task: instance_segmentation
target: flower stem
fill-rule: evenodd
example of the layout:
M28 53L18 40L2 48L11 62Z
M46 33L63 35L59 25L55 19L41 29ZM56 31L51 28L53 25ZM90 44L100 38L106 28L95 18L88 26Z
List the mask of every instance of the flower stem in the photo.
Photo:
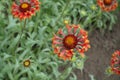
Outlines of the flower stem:
M83 70L81 70L81 80L83 80Z
M82 75L82 79L80 80L84 80L85 77L83 77L83 72L85 76L86 75L90 75L90 71L89 73L88 70L84 69L83 69L82 73L83 71Z
M67 77L68 77L72 70L72 67L70 67L71 63L67 63L69 64L67 66L61 74L61 75L58 76L57 80L63 80L63 76L66 76L65 80Z
M56 22L59 21L60 18L62 18L65 11L68 7L69 4L71 0L68 0L66 5L61 13L61 14L56 21Z
M15 50L15 52L19 44L22 37L22 35L26 25L26 20L25 18L24 24L22 28L22 29L19 40L18 41L16 45ZM15 53L15 55L16 55L16 54Z
M102 79L104 80L108 80L106 79L108 78L112 75L108 76L106 76Z

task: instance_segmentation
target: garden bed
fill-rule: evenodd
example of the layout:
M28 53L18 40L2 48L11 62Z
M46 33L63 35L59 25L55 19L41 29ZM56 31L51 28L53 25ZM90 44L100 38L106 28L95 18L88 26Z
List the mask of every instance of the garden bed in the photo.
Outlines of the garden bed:
M0 20L0 65L0 80L120 80L120 78L117 72L113 70L113 67L110 68L110 62L112 54L116 51L120 49L120 22L119 24L120 19L116 20L117 18L115 14L117 13L117 2L112 2L109 9L106 3L101 4L101 0L95 1L97 0L75 0L77 1L71 0L68 1L64 0L31 0L31 2L28 0L12 0L8 1L2 0L0 2L0 15L1 13ZM106 74L106 70L111 71ZM114 60L111 62L116 65ZM114 74L109 77L105 77L112 74ZM118 67L120 65L117 63ZM106 8L103 7L106 5ZM33 17L33 13L35 13L34 15ZM118 18L120 17L118 14ZM87 31L89 32L87 35ZM82 54L85 53L85 57L84 54Z
M88 57L87 62L86 60L84 69L94 76L96 80L104 80L102 79L106 76L105 73L106 68L110 65L111 54L114 53L115 50L119 50L120 48L120 23L119 24L120 19L118 19L118 22L113 26L113 30L111 31L106 30L104 35L102 34L101 33L99 30L95 30L89 34L89 37L91 45L91 49L89 49L89 50L86 54ZM113 75L107 78L105 79L108 80L120 80L120 76L116 75ZM83 80L90 80L88 75L85 71L83 74ZM77 70L76 72L78 73L76 73L78 76L78 80L81 80L80 71ZM119 15L118 17L120 17Z

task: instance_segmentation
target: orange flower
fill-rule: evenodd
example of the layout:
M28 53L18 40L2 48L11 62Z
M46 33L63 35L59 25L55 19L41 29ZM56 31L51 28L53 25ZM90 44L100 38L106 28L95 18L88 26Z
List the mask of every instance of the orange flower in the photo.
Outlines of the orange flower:
M115 51L112 55L111 62L111 67L113 72L120 75L120 50L118 51L119 50Z
M31 60L25 60L23 63L24 67L29 67L31 62L29 61Z
M15 2L13 2L12 7L12 12L13 16L19 18L20 20L28 18L30 18L33 14L34 16L35 12L39 10L39 6L40 2L37 0L19 0L19 4L18 4Z
M116 0L97 0L97 4L99 5L101 9L108 12L108 11L112 11L116 9L118 5L118 4Z
M66 60L70 60L72 57L74 53L74 52L78 51L82 56L84 56L83 53L89 49L87 48L90 48L88 37L87 32L79 27L79 25L68 25L67 23L66 28L64 31L61 29L59 29L59 30L56 35L55 33L54 36L52 40L52 45L54 50L54 54L55 53L61 58L65 60L68 59Z

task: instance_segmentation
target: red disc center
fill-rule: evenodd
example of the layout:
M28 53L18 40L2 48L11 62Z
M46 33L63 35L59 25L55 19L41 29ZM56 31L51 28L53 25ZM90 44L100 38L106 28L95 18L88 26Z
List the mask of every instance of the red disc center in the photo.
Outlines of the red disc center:
M76 47L77 43L77 37L72 34L68 34L70 35L65 36L63 40L63 44L65 48L70 49L72 49Z
M109 6L110 5L113 3L113 0L103 0L105 5Z
M31 6L29 3L25 2L24 2L19 6L19 10L22 12L25 12L30 10Z

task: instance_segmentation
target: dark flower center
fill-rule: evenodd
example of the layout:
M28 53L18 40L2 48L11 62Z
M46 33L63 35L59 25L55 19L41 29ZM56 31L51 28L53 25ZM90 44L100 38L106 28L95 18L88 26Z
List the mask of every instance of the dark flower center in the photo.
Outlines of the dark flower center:
M109 6L110 5L113 3L113 0L103 0L105 5Z
M30 10L31 6L29 3L25 2L24 2L19 6L19 10L22 12L25 12Z
M27 61L23 61L25 62L23 63L25 67L29 67L30 63L30 61L29 60L25 60Z
M77 37L72 34L68 34L70 35L65 36L63 40L63 44L65 48L70 49L74 49L76 47L77 43Z

